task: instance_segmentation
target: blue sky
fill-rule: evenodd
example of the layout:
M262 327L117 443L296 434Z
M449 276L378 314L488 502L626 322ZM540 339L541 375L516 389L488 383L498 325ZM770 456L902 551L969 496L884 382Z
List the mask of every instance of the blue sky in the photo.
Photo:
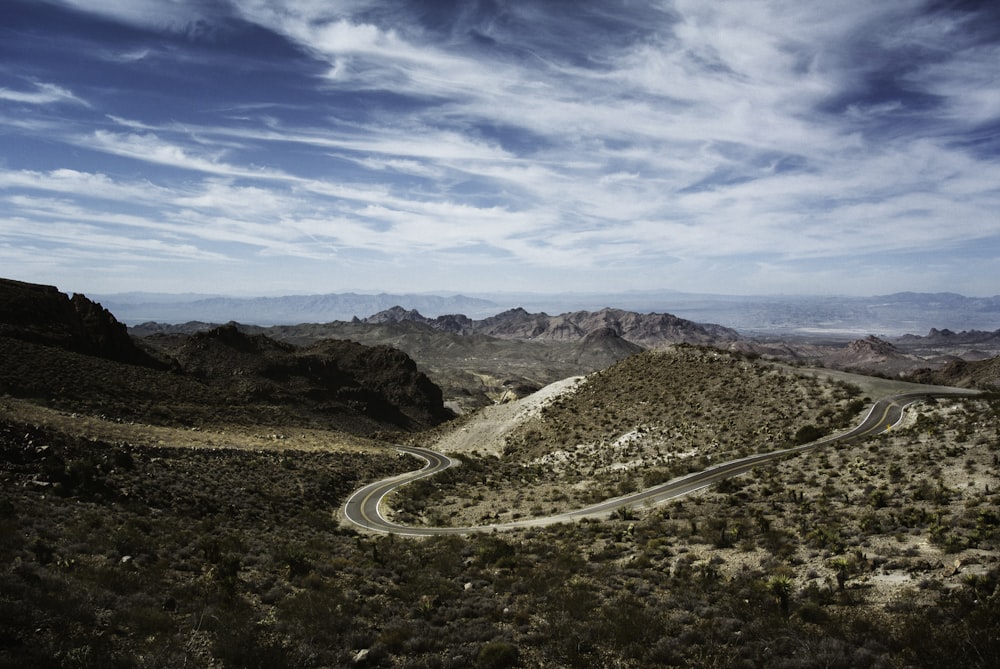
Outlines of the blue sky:
M1000 9L996 2L742 0L409 2L398 0L5 0L0 6L0 276L55 285L70 292L162 291L264 295L370 290L420 292L677 290L737 294L878 294L906 290L989 295L1000 293Z

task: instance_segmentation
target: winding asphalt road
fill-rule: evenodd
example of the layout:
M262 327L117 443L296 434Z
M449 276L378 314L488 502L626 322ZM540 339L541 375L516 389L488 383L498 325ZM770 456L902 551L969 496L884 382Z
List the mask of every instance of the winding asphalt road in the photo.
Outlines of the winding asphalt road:
M445 455L424 448L397 446L397 450L418 457L427 463L424 468L367 485L351 495L342 509L344 517L350 522L369 531L406 536L427 536L451 534L466 534L575 521L585 518L604 517L617 509L656 504L691 493L727 478L745 473L760 464L836 442L862 438L888 431L900 423L907 408L913 403L933 397L958 397L979 395L977 390L938 388L895 395L876 401L861 422L850 430L802 445L728 461L638 492L614 498L580 509L548 517L527 519L492 525L468 527L422 527L402 525L386 519L381 511L385 497L401 486L438 473L454 465L453 461Z

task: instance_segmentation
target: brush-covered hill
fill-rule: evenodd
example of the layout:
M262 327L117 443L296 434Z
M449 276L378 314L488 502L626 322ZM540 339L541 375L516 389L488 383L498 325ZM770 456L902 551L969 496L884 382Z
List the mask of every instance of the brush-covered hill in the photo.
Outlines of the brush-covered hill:
M591 375L537 411L530 411L501 438L500 459L482 459L482 446L449 438L447 448L469 459L470 467L457 469L451 476L466 477L447 498L436 497L426 505L440 510L446 519L455 513L456 522L493 522L498 511L525 514L533 506L538 514L564 510L648 486L720 461L809 441L857 422L865 404L860 387L739 354L689 345L679 345L668 350L644 351ZM422 510L403 502L397 505L417 517ZM417 488L401 493L405 496L420 494ZM480 433L469 426L468 434Z
M918 370L909 375L909 379L915 382L978 388L995 391L1000 389L1000 356L976 361L956 360L950 362L939 369L931 369L927 368Z
M440 423L453 415L443 405L441 392L403 352L387 347L369 347L348 341L324 341L302 348L258 335L247 335L228 325L192 335L161 335L136 342L106 309L78 294L71 298L52 287L3 280L0 289L0 392L68 410L104 414L122 419L171 424L200 425L206 423L301 424L364 434L386 429L418 429Z

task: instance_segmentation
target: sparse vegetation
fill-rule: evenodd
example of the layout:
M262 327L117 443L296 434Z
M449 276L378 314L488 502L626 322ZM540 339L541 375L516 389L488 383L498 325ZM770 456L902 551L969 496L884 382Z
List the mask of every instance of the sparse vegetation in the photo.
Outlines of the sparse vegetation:
M7 420L3 425L3 498L0 502L0 548L5 569L0 577L0 656L6 666L362 666L428 667L672 666L991 667L1000 656L1000 574L996 567L1000 536L995 508L997 428L988 402L942 403L922 410L921 426L935 425L934 437L913 427L867 443L843 445L783 461L689 498L604 520L505 533L415 540L361 535L338 526L332 513L358 483L416 465L392 455L153 448L74 439ZM982 426L968 445L950 455L953 436L970 424ZM872 507L867 497L882 486L890 493L884 506ZM967 460L975 460L977 479L968 481ZM905 464L893 483L892 464ZM929 493L919 483L932 478Z
M0 379L7 394L0 401L0 667L650 667L992 667L1000 665L1000 420L1000 396L924 403L904 425L876 438L825 447L779 461L664 505L618 510L604 519L505 532L414 539L363 534L339 523L336 514L348 495L363 483L420 466L384 445L400 439L430 440L431 434L380 433L370 440L335 430L314 404L295 404L295 384L271 369L247 376L272 382L229 403L212 389L239 389L246 376L220 385L20 340L2 340ZM599 374L521 422L500 454L462 452L462 466L406 487L393 503L399 520L435 524L538 516L643 487L720 460L800 442L854 422L866 403L859 388L708 348L680 347L667 353L643 353Z
M572 392L564 394L508 435L502 458L462 454L463 466L446 473L445 479L403 489L393 506L406 512L398 518L406 522L427 522L433 507L435 519L446 518L449 524L488 524L539 508L546 514L567 510L654 485L720 461L809 441L855 423L864 407L858 388L843 382L831 382L734 353L681 344L670 351L645 351L591 376Z

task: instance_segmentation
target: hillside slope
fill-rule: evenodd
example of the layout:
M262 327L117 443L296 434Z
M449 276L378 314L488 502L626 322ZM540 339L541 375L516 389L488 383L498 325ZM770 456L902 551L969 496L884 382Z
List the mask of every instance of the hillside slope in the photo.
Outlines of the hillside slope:
M866 403L860 388L852 384L704 347L680 345L668 350L643 352L586 377L581 383L562 386L564 392L539 404L528 398L501 415L485 412L472 417L470 425L459 428L466 434L491 434L478 448L455 435L437 438L441 448L457 449L470 465L447 474L455 485L428 498L426 507L439 510L434 519L455 517L454 523L477 523L511 519L513 513L526 514L525 499L535 515L570 509L642 488L720 461L800 443L840 429L857 421ZM425 506L414 504L410 497L428 493L417 486L400 493L407 501L398 505L412 517L419 516ZM475 425L479 420L503 422L497 430Z

